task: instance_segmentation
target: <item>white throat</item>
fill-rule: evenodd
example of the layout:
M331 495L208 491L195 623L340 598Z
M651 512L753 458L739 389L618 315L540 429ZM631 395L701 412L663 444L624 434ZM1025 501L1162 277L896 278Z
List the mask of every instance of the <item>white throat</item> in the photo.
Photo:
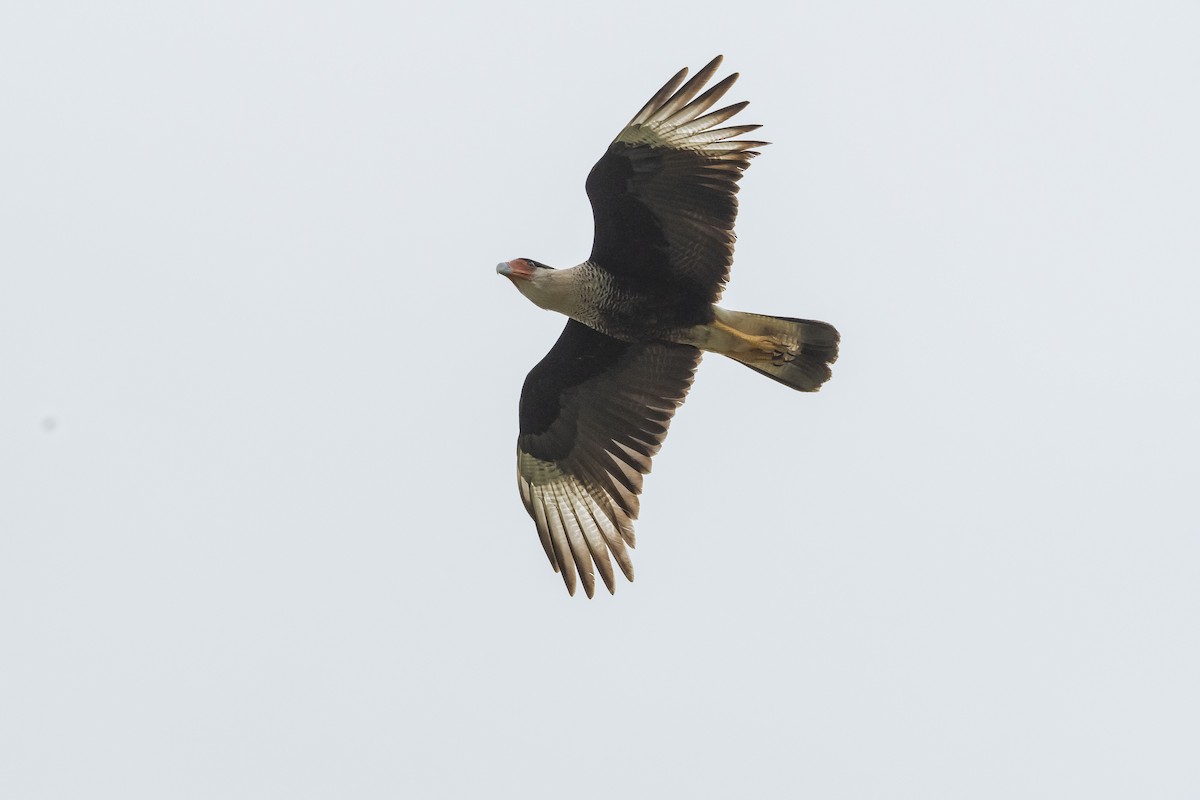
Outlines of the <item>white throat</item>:
M577 285L579 274L579 266L560 270L538 269L532 278L515 282L519 291L536 305L544 309L558 312L570 316L575 316L579 310L579 296Z

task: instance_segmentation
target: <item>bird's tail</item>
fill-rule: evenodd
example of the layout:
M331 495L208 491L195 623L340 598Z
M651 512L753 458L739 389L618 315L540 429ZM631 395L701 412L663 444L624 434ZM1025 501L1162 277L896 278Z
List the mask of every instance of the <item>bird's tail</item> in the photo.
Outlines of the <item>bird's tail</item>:
M808 392L817 391L831 376L830 365L837 361L840 336L836 328L826 322L754 314L717 308L715 321L707 327L708 339L703 348L734 359L756 371L796 390Z

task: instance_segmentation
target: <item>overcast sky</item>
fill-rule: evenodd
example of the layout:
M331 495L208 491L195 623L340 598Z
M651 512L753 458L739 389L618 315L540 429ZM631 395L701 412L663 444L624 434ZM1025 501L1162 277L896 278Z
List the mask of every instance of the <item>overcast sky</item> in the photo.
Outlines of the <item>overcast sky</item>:
M577 9L565 4L7 3L0 16L0 796L7 798L1005 798L1200 797L1200 520L1196 511L1200 236L1200 8L1193 2L653 4L615 0ZM708 357L645 486L634 582L591 600L567 597L515 492L516 403L524 376L551 346L564 320L528 304L493 267L518 255L565 267L586 258L592 234L583 178L616 132L674 71L721 54L743 77L729 96L772 143L744 178L736 260L725 304L735 309L829 320L843 332L842 356L822 393L798 395L730 361Z

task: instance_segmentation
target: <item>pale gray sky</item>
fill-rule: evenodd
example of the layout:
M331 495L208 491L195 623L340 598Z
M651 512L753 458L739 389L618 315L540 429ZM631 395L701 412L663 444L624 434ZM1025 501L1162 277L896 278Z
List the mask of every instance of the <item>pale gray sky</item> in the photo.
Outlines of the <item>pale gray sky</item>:
M1200 796L1200 520L1197 513L1200 124L1196 3L731 3L473 4L115 3L6 4L0 18L0 797L13 798L461 798L465 797L1180 798ZM745 178L729 307L835 322L845 339L832 382L817 396L797 395L731 362L708 358L646 485L634 582L593 600L568 597L547 563L515 490L516 401L525 373L551 346L563 321L533 307L492 271L496 261L524 255L564 267L585 258L592 238L583 178L612 136L672 72L720 53L744 76L731 94L772 143Z

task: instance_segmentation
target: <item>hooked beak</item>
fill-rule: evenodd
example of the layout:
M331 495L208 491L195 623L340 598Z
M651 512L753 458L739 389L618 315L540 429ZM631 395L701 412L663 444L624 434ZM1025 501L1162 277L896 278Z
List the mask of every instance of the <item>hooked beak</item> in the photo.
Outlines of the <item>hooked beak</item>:
M505 276L514 281L518 279L527 280L533 277L534 271L533 267L524 259L514 259L514 260L499 263L496 267L497 273Z

